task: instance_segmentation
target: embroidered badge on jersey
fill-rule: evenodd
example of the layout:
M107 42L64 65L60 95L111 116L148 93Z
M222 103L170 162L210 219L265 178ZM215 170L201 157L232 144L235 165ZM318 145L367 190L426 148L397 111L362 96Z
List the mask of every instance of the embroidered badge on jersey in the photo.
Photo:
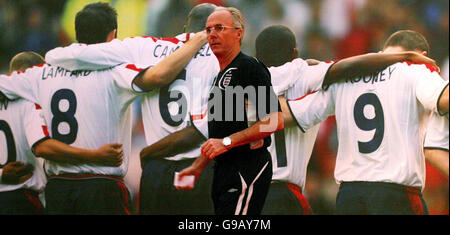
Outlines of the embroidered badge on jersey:
M232 71L238 69L236 68L229 68L221 77L218 83L218 87L222 90L226 90L224 89L230 84L232 77Z

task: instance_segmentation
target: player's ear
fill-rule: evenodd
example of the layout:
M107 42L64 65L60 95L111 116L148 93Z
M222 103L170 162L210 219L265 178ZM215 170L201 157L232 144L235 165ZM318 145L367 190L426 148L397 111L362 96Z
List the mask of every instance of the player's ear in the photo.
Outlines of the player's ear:
M298 49L296 46L294 49L293 47L292 55L292 59L294 59L298 58Z
M421 54L425 56L429 55L428 54L427 51L422 51Z
M109 42L116 38L117 38L117 29L113 29L115 30L110 31L108 35L107 34L106 42Z
M243 37L243 30L239 28L238 30L237 28L237 33L240 40L242 43Z

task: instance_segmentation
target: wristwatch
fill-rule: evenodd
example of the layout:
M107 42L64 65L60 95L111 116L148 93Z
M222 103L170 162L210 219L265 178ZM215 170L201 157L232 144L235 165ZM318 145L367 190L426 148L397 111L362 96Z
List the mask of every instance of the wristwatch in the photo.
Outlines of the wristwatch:
M231 147L231 139L228 137L224 137L226 138L223 138L222 144L228 149Z

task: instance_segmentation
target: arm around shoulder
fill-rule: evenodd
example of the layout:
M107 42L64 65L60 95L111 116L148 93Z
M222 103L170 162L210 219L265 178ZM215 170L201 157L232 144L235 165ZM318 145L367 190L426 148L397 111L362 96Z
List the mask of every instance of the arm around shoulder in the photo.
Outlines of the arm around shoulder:
M139 74L134 81L136 85L140 88L145 91L149 91L153 89L158 88L170 84L189 62L191 59L203 45L207 42L206 38L206 34L203 32L199 32L194 35L187 43L171 54L153 67L149 68L144 72Z

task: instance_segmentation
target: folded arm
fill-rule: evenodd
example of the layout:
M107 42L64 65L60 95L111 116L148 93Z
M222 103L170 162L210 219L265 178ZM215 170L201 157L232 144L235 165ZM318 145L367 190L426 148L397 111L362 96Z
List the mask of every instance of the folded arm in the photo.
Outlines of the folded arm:
M282 112L273 112L261 120L257 122L253 125L241 131L235 133L229 136L231 140L231 145L226 147L222 144L223 139L215 139L211 138L202 145L202 154L210 159L212 159L221 154L228 151L233 148L243 145L250 144L261 140L275 132L284 128L284 121Z
M200 146L201 143L205 141L205 138L192 126L188 127L173 133L163 138L157 142L145 148L140 152L141 164L142 168L151 158L158 159L174 156L178 154L186 152Z
M111 144L105 145L95 150L90 150L73 147L57 140L49 138L37 143L32 147L36 156L48 160L62 163L77 164L94 164L108 166L119 166L122 164L123 156L122 144Z

